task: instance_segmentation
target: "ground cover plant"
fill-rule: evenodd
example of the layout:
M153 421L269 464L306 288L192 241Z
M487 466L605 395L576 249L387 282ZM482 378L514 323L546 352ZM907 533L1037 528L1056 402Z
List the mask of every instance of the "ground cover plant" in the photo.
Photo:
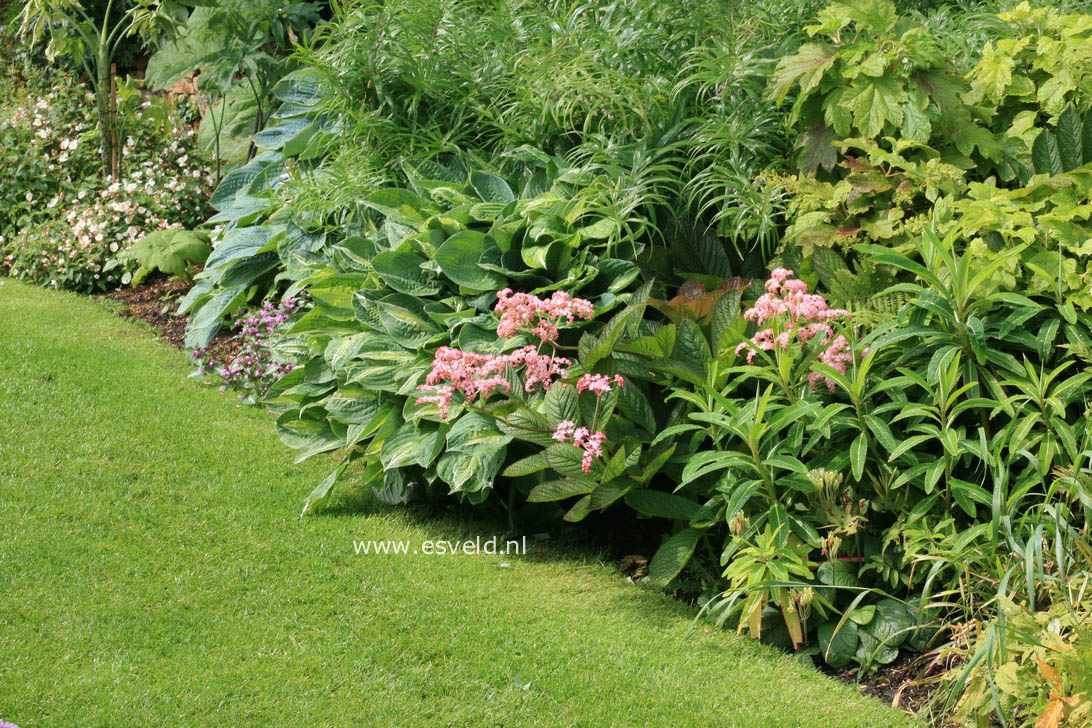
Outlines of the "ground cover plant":
M5 588L0 596L0 719L22 725L138 726L168 722L478 725L495 722L601 725L613 723L783 725L913 725L915 721L797 664L791 658L706 627L694 630L688 611L663 595L628 584L598 560L556 544L533 542L523 555L355 555L354 540L460 540L503 530L503 522L390 508L358 489L341 493L340 517L298 519L297 492L326 469L317 461L295 468L260 411L224 406L223 397L184 380L186 361L139 328L74 295L3 280L0 284L0 416L5 445L0 451L0 572Z

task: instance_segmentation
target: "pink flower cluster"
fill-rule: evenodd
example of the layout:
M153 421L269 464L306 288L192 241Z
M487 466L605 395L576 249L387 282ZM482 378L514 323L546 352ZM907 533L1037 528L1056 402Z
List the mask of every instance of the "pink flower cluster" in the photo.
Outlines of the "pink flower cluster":
M417 388L431 393L417 397L416 404L434 403L438 406L442 418L446 418L455 391L461 392L469 403L479 398L485 399L498 389L510 392L510 386L504 375L506 367L524 367L524 390L531 393L538 384L547 391L556 379L567 376L572 362L566 358L539 354L534 346L529 345L505 355L490 355L468 352L449 347L441 347L434 356L432 368L426 378L426 383Z
M835 336L830 321L851 316L845 309L830 309L824 297L818 294L809 294L807 283L790 277L795 273L783 267L772 270L770 279L765 283L766 292L744 314L744 318L761 326L772 319L776 325L759 330L748 342L741 343L735 350L737 357L746 349L748 363L752 363L757 350L788 349L794 338L804 345L814 338L820 342L827 342L826 347L819 357L819 361L843 373L853 357L848 341L841 335ZM809 385L814 389L821 381L834 390L834 382L816 371L808 375Z
M593 461L603 455L602 445L608 439L602 431L592 432L586 427L577 427L573 421L565 420L558 424L552 436L558 442L572 442L574 446L584 450L581 466L584 473L590 472Z
M468 402L486 398L499 388L509 392L510 386L504 375L507 367L523 368L525 391L530 392L540 385L544 391L549 389L555 380L568 376L571 362L568 358L538 353L536 346L528 345L506 355L489 355L463 351L449 347L441 347L436 354L425 384L417 388L426 392L415 401L419 404L436 403L442 419L446 417L456 391L461 392ZM573 323L577 318L591 318L594 313L592 302L555 291L549 299L541 299L533 295L513 292L507 288L498 292L498 302L493 310L501 316L496 330L499 337L508 338L523 330L537 336L543 343L557 341L559 323Z
M612 381L614 386L620 388L624 386L625 382L624 378L619 375L615 375L611 378L601 374L584 374L578 381L576 387L579 394L588 391L593 393L598 397L612 390Z
M501 315L497 329L498 336L505 338L513 336L521 329L528 329L543 342L556 340L558 336L558 325L562 320L571 324L577 318L590 319L594 314L593 304L585 299L571 297L568 293L561 291L554 292L549 299L541 299L534 295L522 293L513 293L508 287L497 293L498 301L493 311Z

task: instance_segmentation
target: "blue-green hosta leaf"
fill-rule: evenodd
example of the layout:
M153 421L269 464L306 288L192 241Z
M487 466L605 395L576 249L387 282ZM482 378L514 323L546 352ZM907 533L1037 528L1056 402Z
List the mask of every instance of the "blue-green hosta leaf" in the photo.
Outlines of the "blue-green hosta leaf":
M440 212L433 203L406 189L394 188L382 188L369 195L360 202L364 205L379 212L394 222L419 230L430 216Z
M504 461L507 448L478 448L470 452L445 452L437 463L437 475L451 487L451 492L478 493L492 487L494 480Z
M414 464L426 469L444 448L444 434L443 429L429 423L415 423L406 423L384 441L380 454L380 459L385 469L391 469Z
M417 296L430 296L441 292L441 286L433 274L422 267L427 262L424 258L408 252L390 250L377 254L371 262L376 272L389 287L401 293Z
M650 564L649 571L649 582L664 587L681 572L692 556L703 531L696 528L684 528L670 537L657 551ZM627 497L627 503L630 496L635 492L631 492Z
M221 240L212 251L205 262L206 269L216 268L241 258L255 255L260 252L271 250L272 239L274 235L272 228L265 226L256 226L231 230L224 234Z
M507 203L515 200L515 196L507 183L502 179L494 175L479 171L473 171L470 176L470 184L481 199L486 202L498 202Z
M496 249L482 232L468 230L462 230L449 237L436 251L435 260L446 277L460 286L479 291L498 290L506 286L507 280L503 275L484 269L478 264L486 259L489 248Z
M391 294L376 302L377 309L383 326L389 335L403 346L412 348L421 346L442 332L425 312L420 299L406 294Z
M481 448L503 448L514 438L503 433L498 429L496 421L493 417L476 412L470 412L460 417L451 427L447 435L447 450L457 452L472 452Z
M310 415L301 417L298 411L289 411L280 416L277 421L277 431L280 438L286 445L301 452L297 455L296 463L317 454L340 448L344 443L344 435L335 433L331 428L331 423L321 414Z
M187 326L185 338L185 345L187 349L200 348L207 346L219 329L225 316L231 313L245 302L245 287L223 288L206 301L191 315Z

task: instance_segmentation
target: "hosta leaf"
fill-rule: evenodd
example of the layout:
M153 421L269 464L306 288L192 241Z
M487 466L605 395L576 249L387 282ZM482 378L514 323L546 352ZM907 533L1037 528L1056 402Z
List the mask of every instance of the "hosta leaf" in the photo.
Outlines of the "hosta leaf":
M502 179L494 175L479 171L473 171L470 176L471 185L482 200L486 202L502 202L506 203L515 200L515 196L507 183Z
M447 447L448 451L469 452L481 448L502 448L512 441L512 437L503 433L497 428L496 421L493 417L476 412L470 412L460 417L451 427L447 435Z
M670 537L657 551L653 558L649 568L649 581L655 585L665 586L680 573L692 556L702 533L702 529L690 528L685 528ZM627 495L627 503L629 497L632 493Z
M470 230L461 230L450 237L436 250L435 261L445 276L458 285L480 291L498 290L504 287L507 281L503 275L483 269L479 265L491 244L483 233Z
M442 432L436 427L427 423L406 423L384 441L380 454L380 460L386 470L412 464L427 468L443 449L444 441Z
M372 264L376 272L389 287L399 292L416 296L430 296L441 292L441 286L433 274L422 268L427 262L424 258L408 252L391 250L380 253L373 258Z

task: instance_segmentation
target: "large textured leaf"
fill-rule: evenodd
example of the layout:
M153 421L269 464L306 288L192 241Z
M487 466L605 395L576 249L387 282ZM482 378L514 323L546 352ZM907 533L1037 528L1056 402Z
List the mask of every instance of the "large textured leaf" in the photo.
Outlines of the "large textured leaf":
M451 492L477 493L492 487L493 481L504 461L507 448L478 448L470 452L445 452L437 463L437 475L451 487Z
M702 533L702 529L692 528L685 528L670 537L657 551L653 558L649 568L649 581L656 585L665 586L680 573L692 556Z
M512 440L512 436L503 433L498 429L495 418L476 412L470 412L459 418L452 426L447 435L447 451L470 452L483 448L489 448L502 449Z
M427 468L443 449L444 439L442 431L428 423L415 423L404 423L400 429L385 439L380 454L380 459L385 469L390 469L412 464Z
M701 508L700 504L684 497L660 491L645 489L637 489L626 494L625 501L631 508L644 515L667 518L688 522Z
M1079 115L1072 106L1068 106L1059 119L1056 134L1059 154L1063 171L1070 171L1082 165L1083 161L1082 121Z
M820 653L830 667L837 669L847 666L854 657L859 644L858 625L851 620L845 620L839 628L838 620L826 622L819 627L818 634Z
M479 231L463 230L449 237L436 251L435 260L445 276L458 285L480 291L497 290L506 286L506 278L498 273L484 269L478 265L490 244L485 235Z
M145 270L156 270L175 276L181 276L185 274L189 265L205 262L211 251L210 239L207 233L178 229L170 229L150 233L131 248L131 252ZM138 285L139 281L134 276L133 285Z
M1035 140L1032 149L1032 161L1036 172L1057 175L1065 172L1057 138L1051 131L1043 130Z
M202 348L208 345L219 329L225 315L231 312L244 302L245 294L245 287L223 288L205 302L195 313L191 314L186 330L185 341L186 349Z
M206 269L215 268L232 262L241 258L252 256L262 251L270 243L273 233L271 228L263 226L255 226L230 231L224 235L220 242L213 250L206 260Z
M431 296L440 292L441 286L433 274L422 268L428 261L417 255L403 251L384 251L373 258L372 263L376 272L388 286L398 292L418 296Z
M826 71L832 66L837 55L834 51L812 43L805 43L794 55L781 57L770 79L769 94L778 105L782 102L794 83L799 83L801 94L806 93L818 85Z
M861 77L859 85L853 88L843 96L843 101L853 114L854 124L863 135L869 137L878 137L888 123L896 127L901 127L903 120L902 104L905 95L894 79L887 77L875 78Z
M486 202L499 202L506 203L515 200L515 196L507 183L499 177L480 171L473 171L470 176L470 183L481 199Z

